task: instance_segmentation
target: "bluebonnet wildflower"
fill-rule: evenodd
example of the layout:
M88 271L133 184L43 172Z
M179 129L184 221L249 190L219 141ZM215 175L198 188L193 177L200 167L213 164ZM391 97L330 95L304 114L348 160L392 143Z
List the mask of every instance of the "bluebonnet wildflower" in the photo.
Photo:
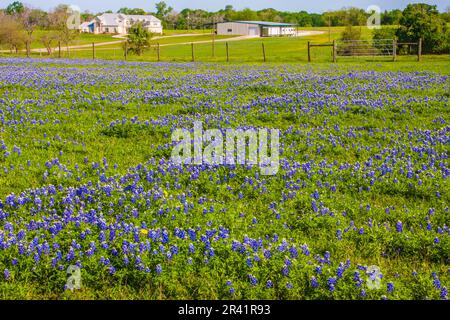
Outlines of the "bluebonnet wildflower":
M387 285L387 290L390 294L391 293L394 291L394 284L392 282L388 282Z
M312 276L311 279L311 284L312 288L316 288L320 285L319 284L317 280L316 277Z
M156 274L158 275L162 273L162 268L160 264L159 264L157 265L156 266Z

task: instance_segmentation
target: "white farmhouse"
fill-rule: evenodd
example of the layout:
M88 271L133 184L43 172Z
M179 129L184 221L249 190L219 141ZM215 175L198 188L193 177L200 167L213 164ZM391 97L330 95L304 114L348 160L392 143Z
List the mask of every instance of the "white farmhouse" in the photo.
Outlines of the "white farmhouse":
M114 34L127 34L130 27L139 22L143 22L143 27L152 33L162 34L163 30L161 20L151 15L128 15L117 13L118 14L110 13L104 13L91 21L80 25L81 32L85 32L97 34L105 33Z

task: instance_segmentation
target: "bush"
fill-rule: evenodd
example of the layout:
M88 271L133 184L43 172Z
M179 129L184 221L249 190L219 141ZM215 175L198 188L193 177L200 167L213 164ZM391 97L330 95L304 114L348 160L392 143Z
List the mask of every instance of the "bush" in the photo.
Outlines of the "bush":
M396 34L400 42L417 42L421 37L423 40L422 53L444 53L450 39L447 32L447 27L445 22L441 17L435 5L434 6L422 3L418 4L409 4L403 12L403 15L400 21L400 26L397 30Z
M397 29L390 27L381 27L383 28L375 29L373 31L373 40L378 40L395 39L397 38L396 33Z
M150 46L150 41L152 34L142 26L144 25L140 22L130 27L128 38L126 43L127 47L127 51L134 53L138 55L142 55L146 47Z
M341 38L341 40L345 40L343 41L350 40L360 40L361 38L361 32L360 28L355 28L350 25L348 25L342 33Z

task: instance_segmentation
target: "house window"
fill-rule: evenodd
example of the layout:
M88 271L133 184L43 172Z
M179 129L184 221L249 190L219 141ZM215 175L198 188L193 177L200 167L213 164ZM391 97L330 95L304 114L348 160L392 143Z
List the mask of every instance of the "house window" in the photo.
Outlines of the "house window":
M228 29L227 32L232 32L232 29Z

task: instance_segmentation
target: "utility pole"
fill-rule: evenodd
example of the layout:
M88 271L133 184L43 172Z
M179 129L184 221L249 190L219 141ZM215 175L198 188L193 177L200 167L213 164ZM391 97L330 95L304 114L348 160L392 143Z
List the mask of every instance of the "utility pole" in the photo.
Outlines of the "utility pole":
M331 18L329 14L328 17L328 29L329 33L328 31L329 39L329 43L331 40Z

